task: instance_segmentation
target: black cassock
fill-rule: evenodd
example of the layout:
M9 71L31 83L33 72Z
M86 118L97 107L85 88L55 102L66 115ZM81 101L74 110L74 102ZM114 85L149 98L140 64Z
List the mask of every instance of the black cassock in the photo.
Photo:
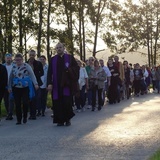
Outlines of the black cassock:
M51 84L53 85L53 90L55 85L56 85L57 91L57 97L59 98L54 98L53 94L56 94L53 92L52 91L53 107L53 115L54 113L53 123L63 123L68 121L75 115L73 111L72 105L73 103L72 98L73 96L72 91L77 89L75 88L73 88L73 84L76 83L78 83L79 69L78 65L76 61L73 56L69 55L69 64L66 64L64 54L62 57L58 55L56 55L57 57L52 57L51 62L50 61L48 72L48 85ZM69 88L69 91L66 96L64 93L64 89L65 87ZM55 61L52 60L54 58L56 58L56 63L57 64L53 64ZM55 75L53 70L55 69L56 66L56 75ZM56 83L58 84L55 84L55 79L56 79ZM69 73L73 72L72 73L72 74ZM74 74L74 78L73 76Z

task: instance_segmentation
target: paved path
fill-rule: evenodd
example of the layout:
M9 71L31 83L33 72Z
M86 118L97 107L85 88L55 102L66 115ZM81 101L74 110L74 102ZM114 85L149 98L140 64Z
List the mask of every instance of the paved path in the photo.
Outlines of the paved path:
M28 124L15 126L16 120L10 121L2 120L0 127L0 160L147 160L149 156L153 154L160 146L160 96L156 94L148 94L148 95L130 99L131 100L125 100L119 104L104 106L101 111L91 112L89 109L85 112L76 114L72 121L72 126L68 127L58 127L52 123L51 116L50 118L51 111L48 109L46 117L41 117L34 121L28 121Z

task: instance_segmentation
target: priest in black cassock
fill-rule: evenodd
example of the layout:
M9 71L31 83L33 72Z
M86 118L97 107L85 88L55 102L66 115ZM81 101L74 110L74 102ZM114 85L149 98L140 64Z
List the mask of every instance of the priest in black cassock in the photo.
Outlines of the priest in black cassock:
M78 87L79 71L79 67L74 57L66 52L65 49L64 45L61 43L57 43L56 48L57 54L51 58L51 60L49 64L47 79L48 85L48 90L51 91L52 95L53 105L53 112L54 116L53 119L53 123L57 123L57 126L62 126L67 125L65 126L70 126L71 124L70 119L75 115L73 111L72 104L72 97L74 93L78 92Z

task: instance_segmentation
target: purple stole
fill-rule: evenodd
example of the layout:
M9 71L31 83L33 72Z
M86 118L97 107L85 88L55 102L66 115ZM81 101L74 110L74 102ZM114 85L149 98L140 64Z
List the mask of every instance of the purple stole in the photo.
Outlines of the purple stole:
M52 65L53 77L52 75L53 83L53 91L52 89L53 95L52 93L53 97L53 100L57 100L59 98L58 95L58 89L57 74L57 61L58 55L55 55L52 60ZM70 63L70 58L68 54L64 54L64 58L65 66L68 67L69 67ZM70 91L69 87L64 87L63 90L63 95L66 96L70 96Z

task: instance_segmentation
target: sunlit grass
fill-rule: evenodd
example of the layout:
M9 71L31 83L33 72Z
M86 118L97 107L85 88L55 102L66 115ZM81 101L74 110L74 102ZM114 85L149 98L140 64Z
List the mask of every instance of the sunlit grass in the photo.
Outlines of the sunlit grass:
M160 149L155 153L154 154L149 160L160 160Z

